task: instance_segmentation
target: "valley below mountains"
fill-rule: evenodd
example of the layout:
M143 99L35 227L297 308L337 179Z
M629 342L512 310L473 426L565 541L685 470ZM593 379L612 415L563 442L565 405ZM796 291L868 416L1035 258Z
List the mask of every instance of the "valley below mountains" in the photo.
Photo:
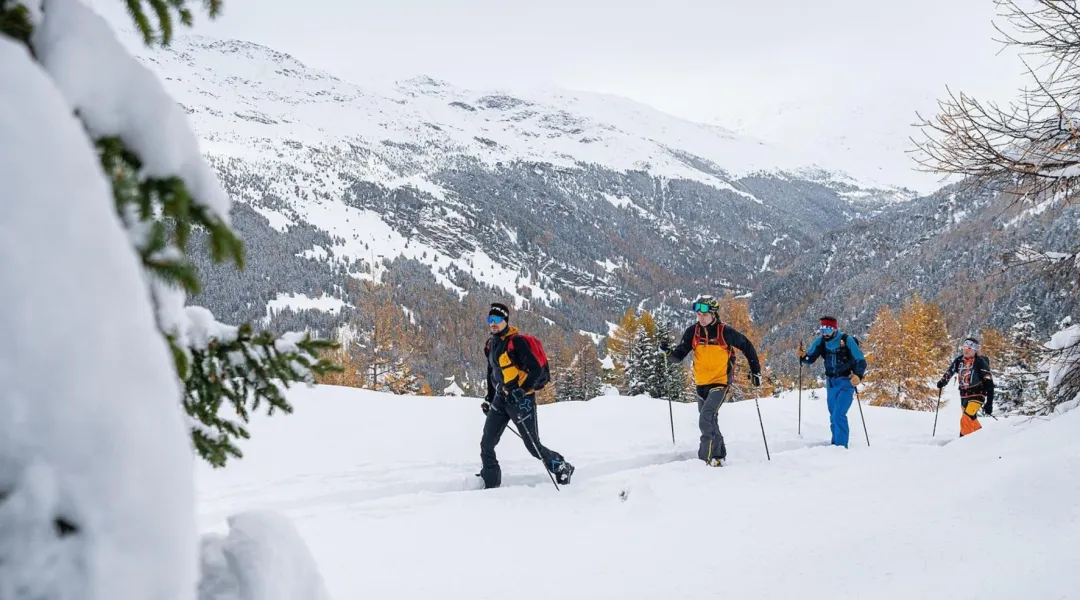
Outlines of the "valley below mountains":
M1043 332L1078 307L1068 281L1057 288L1022 271L1003 269L1002 257L1024 243L1040 248L1080 236L1076 207L1018 204L1005 192L951 187L921 198L908 189L825 169L813 161L717 127L685 121L623 98L561 90L476 92L424 77L401 81L393 89L369 90L308 67L288 55L248 42L185 36L163 50L127 44L183 106L227 192L235 200L232 219L247 248L244 271L199 259L204 291L190 301L208 307L225 323L253 322L276 331L309 328L326 338L376 318L361 282L383 283L380 293L407 318L414 368L437 394L452 380L474 394L483 374L483 318L490 301L514 302L515 322L558 347L571 346L579 335L600 343L628 308L637 307L689 324L688 306L699 293L745 297L780 370L796 363L778 352L808 338L821 312L837 314L846 329L862 334L881 304L897 306L914 293L942 303L954 336L989 325L1007 328L1009 315L1024 303L1042 306Z

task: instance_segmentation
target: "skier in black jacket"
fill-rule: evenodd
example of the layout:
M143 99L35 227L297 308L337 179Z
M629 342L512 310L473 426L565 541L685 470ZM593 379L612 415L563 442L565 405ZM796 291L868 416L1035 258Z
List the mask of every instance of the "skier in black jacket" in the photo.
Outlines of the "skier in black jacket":
M492 303L487 319L491 336L485 345L484 352L487 362L487 394L481 406L486 416L481 443L482 470L478 475L483 479L485 488L493 488L501 486L501 468L496 458L495 449L511 418L516 423L523 442L532 456L541 460L561 485L569 483L575 468L560 454L545 447L540 443L537 427L535 386L540 383L546 373L517 328L509 325L509 308L503 304Z
M945 387L953 375L957 375L963 412L960 421L960 438L982 428L976 416L980 408L988 415L992 415L994 391L994 383L988 357L976 353L980 346L977 338L967 338L963 343L961 355L956 357L936 386L940 389Z

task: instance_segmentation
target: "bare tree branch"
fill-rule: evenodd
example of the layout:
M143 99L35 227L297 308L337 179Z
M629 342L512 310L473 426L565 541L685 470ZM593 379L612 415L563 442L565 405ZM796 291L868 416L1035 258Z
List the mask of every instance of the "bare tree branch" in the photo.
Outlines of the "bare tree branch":
M947 89L947 98L938 102L938 114L929 119L917 114L922 139L912 138L914 159L920 170L960 177L964 188L994 186L1015 195L1011 206L1030 203L1036 206L1064 206L1077 202L1076 184L1080 182L1080 11L1075 0L995 0L1000 16L1010 24L1009 30L994 24L1005 47L1017 47L1032 84L1005 108ZM1080 267L1076 258L1080 249L1078 245L1055 254L1043 252L1041 258L1031 249L1018 250L1015 264L1039 265L1045 275ZM1023 55L1041 58L1041 64L1035 68Z

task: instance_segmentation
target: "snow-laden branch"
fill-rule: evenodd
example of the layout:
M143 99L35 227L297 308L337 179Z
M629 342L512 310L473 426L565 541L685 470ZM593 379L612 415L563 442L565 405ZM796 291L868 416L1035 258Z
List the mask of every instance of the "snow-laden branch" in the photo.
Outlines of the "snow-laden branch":
M223 222L229 224L230 199L200 152L198 141L183 109L171 98L155 75L128 53L102 18L78 0L43 0L44 19L31 39L39 60L85 125L92 138L118 137L142 162L141 178L165 179L176 176L185 183L195 201Z

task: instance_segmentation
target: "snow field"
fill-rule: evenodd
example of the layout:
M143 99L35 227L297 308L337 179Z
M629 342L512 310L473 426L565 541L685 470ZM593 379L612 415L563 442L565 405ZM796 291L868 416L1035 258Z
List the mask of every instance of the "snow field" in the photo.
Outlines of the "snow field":
M572 483L558 491L509 430L498 448L505 484L500 490L475 490L482 417L478 398L402 397L323 385L292 391L295 415L256 419L242 460L223 470L200 469L200 522L207 530L221 529L224 516L245 509L279 510L293 519L319 565L332 597L459 598L676 598L694 596L876 598L1067 598L1074 588L1063 575L1080 555L1080 508L1073 502L1080 490L1079 411L1050 420L983 419L984 430L957 441L959 408L952 388L932 439L933 414L863 406L872 445L867 448L856 405L850 411L851 449L831 448L823 389L816 401L804 390L802 437L797 432L797 394L759 400L772 458L767 462L753 400L724 405L719 414L731 461L722 469L709 469L696 460L697 414L694 404L674 404L676 445L672 446L667 401L613 396L539 407L541 442L562 453L578 468Z

